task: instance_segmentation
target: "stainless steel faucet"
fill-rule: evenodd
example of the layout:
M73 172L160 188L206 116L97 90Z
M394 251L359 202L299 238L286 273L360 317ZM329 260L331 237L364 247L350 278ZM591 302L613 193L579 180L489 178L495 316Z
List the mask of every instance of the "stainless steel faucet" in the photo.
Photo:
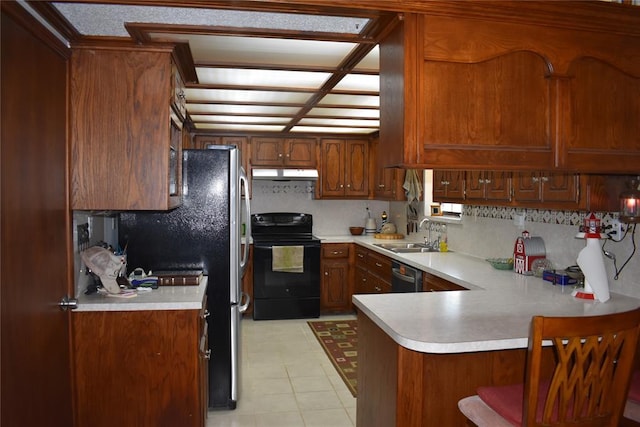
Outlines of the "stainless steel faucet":
M430 249L432 245L431 237L432 225L431 219L428 217L424 217L419 224L418 228L421 229L424 223L428 223L427 227L427 231L428 233L426 238L425 239L425 243Z

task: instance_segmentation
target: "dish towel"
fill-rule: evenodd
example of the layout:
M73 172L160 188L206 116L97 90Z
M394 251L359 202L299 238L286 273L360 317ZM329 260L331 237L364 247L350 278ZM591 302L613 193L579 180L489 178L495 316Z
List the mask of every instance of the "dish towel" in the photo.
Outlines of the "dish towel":
M299 273L303 273L304 246L272 246L272 271L276 272Z
M407 169L406 171L404 184L403 185L407 199L410 202L414 200L418 201L420 199L422 192L422 186L416 170L414 169Z

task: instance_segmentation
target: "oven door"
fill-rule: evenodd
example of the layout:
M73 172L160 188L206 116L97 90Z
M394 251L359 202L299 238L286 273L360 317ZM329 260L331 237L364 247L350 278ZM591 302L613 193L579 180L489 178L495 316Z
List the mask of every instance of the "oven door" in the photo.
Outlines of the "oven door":
M285 298L296 298L319 297L320 293L320 242L279 242L254 243L253 271L254 277L254 299ZM273 247L282 246L299 246L303 246L304 251L302 272L291 272L273 271Z

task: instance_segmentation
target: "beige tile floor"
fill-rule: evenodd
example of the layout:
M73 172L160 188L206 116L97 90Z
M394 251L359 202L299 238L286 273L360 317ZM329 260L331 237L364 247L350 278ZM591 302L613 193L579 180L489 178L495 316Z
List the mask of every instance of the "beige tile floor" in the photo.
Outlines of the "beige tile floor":
M242 363L240 399L235 410L223 410L209 411L206 427L355 427L356 400L351 394L333 366L307 324L308 319L257 321L245 317L242 322ZM319 320L356 318L344 316L323 316Z

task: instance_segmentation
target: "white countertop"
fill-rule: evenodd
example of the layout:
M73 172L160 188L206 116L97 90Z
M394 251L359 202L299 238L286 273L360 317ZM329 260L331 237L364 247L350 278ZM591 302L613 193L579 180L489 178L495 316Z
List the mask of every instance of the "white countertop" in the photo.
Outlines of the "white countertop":
M75 311L79 312L88 311L131 311L154 310L199 310L203 308L203 302L208 280L205 275L198 286L161 286L150 291L145 291L139 292L134 298L120 298L97 294L85 295L83 294L78 297L78 307Z
M445 253L418 253L396 254L373 245L385 241L366 236L346 236L345 240L328 235L322 242L351 241L467 288L470 291L459 291L354 295L353 300L356 307L369 317L397 343L411 350L432 353L453 353L521 348L526 348L532 315L577 316L598 315L631 310L640 306L640 299L612 293L610 300L605 303L576 299L571 294L573 287L555 286L537 277L518 274L510 270L497 270L483 259L453 252Z

